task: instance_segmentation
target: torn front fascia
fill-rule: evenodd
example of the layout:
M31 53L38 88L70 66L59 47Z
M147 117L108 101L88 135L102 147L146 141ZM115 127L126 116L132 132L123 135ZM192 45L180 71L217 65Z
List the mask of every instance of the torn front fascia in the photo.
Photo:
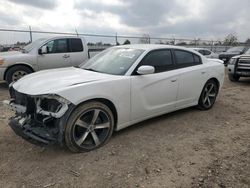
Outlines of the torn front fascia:
M5 100L3 101L4 105L9 106L11 109L13 111L20 114L24 114L26 112L27 108L24 106L17 104L15 104L13 99L9 101L7 100Z
M44 146L53 144L58 143L63 146L64 135L63 137L64 131L65 122L74 106L68 101L59 96L50 94L44 95L34 96L21 93L13 89L13 87L10 87L10 94L11 98L8 102L7 100L2 103L15 112L15 116L10 118L9 125L16 134L31 143ZM41 109L37 112L37 101L41 100L39 105L38 105ZM68 109L65 113L63 112Z
M65 99L55 95L46 95L44 96L36 97L36 113L39 114L46 116L49 116L55 118L60 118L65 114L69 107L67 106L71 103ZM41 105L42 104L42 100L46 100L47 99L53 99L59 102L61 105L56 108L58 109L54 112L48 110L44 110Z

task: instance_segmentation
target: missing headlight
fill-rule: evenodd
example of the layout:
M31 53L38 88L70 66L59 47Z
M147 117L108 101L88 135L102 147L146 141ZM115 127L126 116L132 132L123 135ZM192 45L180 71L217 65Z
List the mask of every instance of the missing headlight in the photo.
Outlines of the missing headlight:
M48 111L55 113L57 112L61 109L62 105L60 102L55 99L49 99L45 98L41 100L41 102L40 106L43 110Z
M56 118L59 118L63 116L64 114L68 109L69 101L61 97L54 95L47 95L45 96L41 96L36 98L36 111L37 113L42 115L49 116Z

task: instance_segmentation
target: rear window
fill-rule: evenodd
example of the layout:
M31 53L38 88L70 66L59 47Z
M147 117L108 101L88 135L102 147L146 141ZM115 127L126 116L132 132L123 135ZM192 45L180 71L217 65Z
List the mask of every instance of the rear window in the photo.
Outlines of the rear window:
M187 64L194 63L194 59L193 54L185 51L175 50L175 53L177 64Z
M183 66L185 66L183 67L190 66L201 64L201 60L199 56L195 54L185 51L181 50L175 50L175 56L177 65Z
M71 52L82 52L83 51L83 47L82 40L78 38L72 38L74 39L69 39L70 49Z
M210 55L212 53L210 51L206 50L204 50L204 55Z

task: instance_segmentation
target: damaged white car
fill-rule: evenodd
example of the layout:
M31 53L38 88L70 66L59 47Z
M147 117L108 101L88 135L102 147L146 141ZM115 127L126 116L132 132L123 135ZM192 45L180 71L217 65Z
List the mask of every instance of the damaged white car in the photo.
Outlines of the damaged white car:
M108 49L91 59L85 64L77 68L73 67L43 71L29 75L10 85L10 89L11 100L6 102L16 113L15 117L12 117L9 124L16 134L33 143L47 145L55 143L65 145L71 150L75 152L89 151L104 145L109 139L113 132L124 128L141 121L160 115L180 109L192 106L197 106L201 109L206 110L210 109L214 104L218 93L223 84L224 74L224 66L216 60L209 60L195 51L180 47L160 45L127 45Z

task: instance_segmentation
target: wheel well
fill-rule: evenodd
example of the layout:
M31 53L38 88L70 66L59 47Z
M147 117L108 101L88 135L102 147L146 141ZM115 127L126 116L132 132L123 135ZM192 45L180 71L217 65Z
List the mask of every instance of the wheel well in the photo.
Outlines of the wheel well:
M91 99L83 102L83 103L92 102L90 101L95 101L100 102L108 106L112 112L114 116L115 125L115 129L116 129L118 118L117 111L115 106L110 100L102 98L94 98L96 99Z
M219 79L213 78L211 78L207 81L213 80L216 84L219 90L220 87L220 84L218 80Z
M34 70L31 66L24 64L15 64L10 66L9 66L4 73L4 80L6 80L6 74L10 68L17 66L23 66L29 68L33 73L34 71Z

